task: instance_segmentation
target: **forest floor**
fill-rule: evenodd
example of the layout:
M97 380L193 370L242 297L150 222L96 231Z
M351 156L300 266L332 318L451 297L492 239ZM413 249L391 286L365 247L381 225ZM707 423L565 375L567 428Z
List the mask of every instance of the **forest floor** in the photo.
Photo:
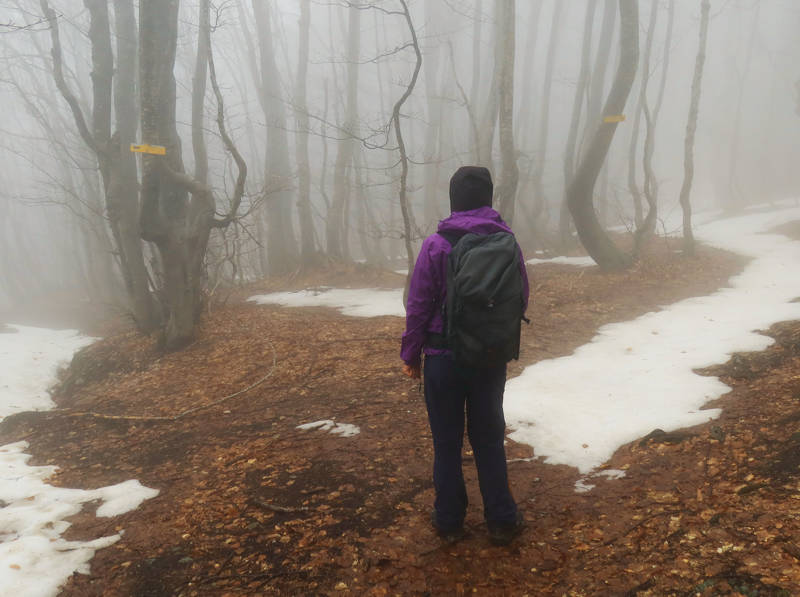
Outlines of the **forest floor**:
M511 485L528 527L510 547L491 547L486 534L471 451L465 450L465 476L470 496L466 538L457 544L443 544L430 528L432 444L419 385L400 375L399 352L402 318L354 318L329 309L258 306L243 299L259 292L319 285L401 286L402 276L361 267L247 288L209 311L195 343L180 353L159 354L153 340L125 330L109 335L78 354L54 395L59 410L13 415L0 424L0 444L26 439L33 464L56 464L61 470L48 482L67 487L97 487L135 478L161 493L125 515L105 520L86 510L73 518L65 539L94 538L125 530L121 541L94 554L89 575L74 574L61 595L631 595L799 595L800 584L800 322L781 323L765 331L777 341L764 352L742 354L702 373L719 376L733 390L707 406L723 409L720 417L707 424L668 433L658 431L619 449L607 467L626 471L624 479L596 480L592 491L576 493L577 470L545 464L526 445L507 443ZM510 377L537 360L570 354L606 323L627 320L683 298L712 293L743 267L742 258L703 247L695 260L676 254L677 241L659 241L635 268L611 275L557 264L531 267L533 300L523 332L522 361L510 365ZM297 425L327 419L360 426L360 434L345 437ZM258 382L255 387L220 403L216 401Z

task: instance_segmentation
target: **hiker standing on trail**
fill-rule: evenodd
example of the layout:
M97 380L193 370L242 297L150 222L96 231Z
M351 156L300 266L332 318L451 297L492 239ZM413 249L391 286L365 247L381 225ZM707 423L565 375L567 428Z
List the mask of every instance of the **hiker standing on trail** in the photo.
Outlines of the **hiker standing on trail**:
M492 206L493 185L488 168L468 166L458 169L450 181L450 216L440 222L437 231L423 242L411 279L406 310L406 329L402 338L401 357L405 363L403 372L415 380L421 377L421 356L424 352L424 384L425 398L434 445L434 483L436 495L431 521L440 536L449 542L462 538L467 505L467 495L462 472L462 455L465 405L468 435L473 450L491 543L506 545L523 529L523 519L510 492L504 446L505 432L503 401L507 362L519 354L521 320L527 307L529 288L523 257L511 230Z

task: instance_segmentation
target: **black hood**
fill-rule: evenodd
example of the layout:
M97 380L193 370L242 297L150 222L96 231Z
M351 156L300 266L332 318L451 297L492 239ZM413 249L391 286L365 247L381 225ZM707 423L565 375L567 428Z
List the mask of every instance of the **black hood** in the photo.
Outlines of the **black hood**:
M490 172L487 168L476 166L463 166L458 169L450 180L450 204L451 212L465 211L492 206L493 185Z

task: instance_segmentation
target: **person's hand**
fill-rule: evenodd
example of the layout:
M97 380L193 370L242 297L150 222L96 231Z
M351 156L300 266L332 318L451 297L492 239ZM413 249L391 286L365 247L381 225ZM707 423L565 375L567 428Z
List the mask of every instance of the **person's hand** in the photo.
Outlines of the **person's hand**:
M415 365L404 364L402 370L403 374L413 379L421 379L421 368L419 364Z

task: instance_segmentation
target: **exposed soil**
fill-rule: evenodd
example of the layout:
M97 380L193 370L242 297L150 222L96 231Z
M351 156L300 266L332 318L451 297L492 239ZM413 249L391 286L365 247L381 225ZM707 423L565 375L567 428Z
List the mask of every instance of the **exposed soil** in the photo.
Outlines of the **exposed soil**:
M67 538L91 538L125 530L120 542L95 554L89 575L74 574L63 595L658 595L797 595L800 587L800 322L783 323L767 331L777 342L763 353L744 354L701 373L720 376L733 390L709 406L723 408L722 416L708 424L668 433L659 430L620 449L607 466L627 471L621 480L593 480L597 487L586 493L574 492L577 470L531 460L531 448L509 442L510 481L528 525L522 537L506 549L489 545L470 451L465 452L465 474L469 490L468 537L454 545L441 543L430 528L432 446L419 385L400 375L399 339L404 323L398 318L351 319L329 309L293 309L254 305L242 299L266 288L254 286L233 294L206 316L197 341L179 354L158 354L153 340L125 331L99 341L78 354L55 396L61 410L11 416L0 427L0 443L27 439L35 464L57 464L61 470L51 481L62 486L92 488L134 478L162 493L133 512L104 520L88 510L74 517ZM662 241L633 270L612 274L554 265L532 267L531 325L523 330L523 359L509 368L512 376L534 361L571 353L606 323L628 319L684 298L711 293L745 265L741 258L703 248L695 259L683 258ZM403 277L366 268L342 269L327 277L273 281L268 289L304 287L310 283L401 286ZM359 425L361 434L346 438L296 426L323 418ZM257 383L256 387L222 402L218 400Z

